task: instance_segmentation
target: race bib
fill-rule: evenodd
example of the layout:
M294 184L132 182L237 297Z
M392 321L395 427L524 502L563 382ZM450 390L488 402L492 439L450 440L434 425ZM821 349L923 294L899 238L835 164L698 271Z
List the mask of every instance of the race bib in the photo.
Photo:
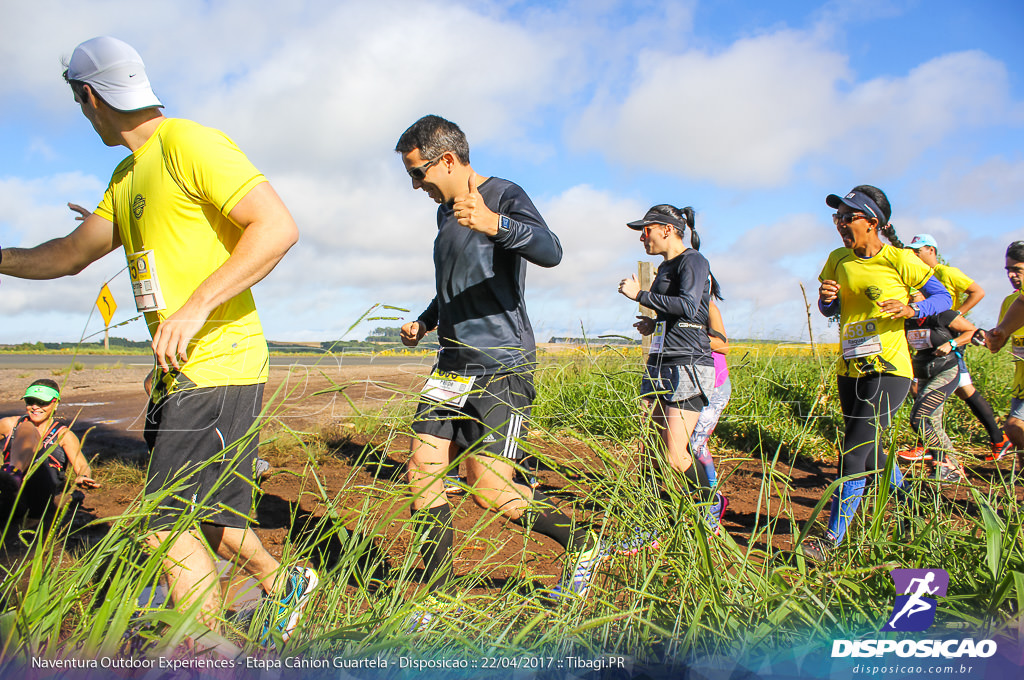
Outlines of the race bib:
M1012 346L1011 350L1015 361L1024 361L1024 336L1012 338Z
M910 346L917 350L927 350L933 347L931 340L931 333L929 329L914 329L907 331L907 339Z
M651 337L651 341L649 353L653 354L659 353L663 352L666 329L666 322L660 321L656 323L655 329Z
M845 359L862 358L880 354L882 350L882 345L877 330L877 321L872 319L844 325L842 337L842 351Z
M423 398L460 408L464 405L473 386L476 376L463 376L458 374L445 372L435 369L429 377L421 394Z
M155 267L155 260L152 249L129 254L127 257L136 307L139 312L152 312L161 310L166 308L161 291Z

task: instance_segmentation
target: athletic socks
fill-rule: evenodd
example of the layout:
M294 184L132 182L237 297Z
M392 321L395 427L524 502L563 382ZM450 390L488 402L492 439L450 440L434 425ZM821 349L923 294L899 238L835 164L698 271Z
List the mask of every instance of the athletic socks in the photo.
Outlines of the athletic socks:
M574 530L572 520L556 507L546 495L539 490L534 490L534 495L529 507L524 511L520 517L512 521L528 531L539 533L553 539L568 552L572 553L579 552L585 548L588 531L586 526L577 526Z
M697 498L698 502L709 503L713 500L712 488L704 467L699 461L694 460L683 474L691 490Z
M713 458L707 448L705 448L702 454L697 455L696 459L696 463L703 467L708 483L709 487L715 487L717 480L717 476Z
M907 490L905 485L904 478L898 464L894 463L890 483L890 488L892 495L896 501L905 505L909 505L911 498L910 494Z
M975 416L983 425L991 442L998 443L1003 440L1003 433L996 422L994 413L992 408L988 401L983 397L979 391L975 391L971 397L963 400Z
M833 495L828 526L828 535L836 544L840 543L844 538L863 496L867 481L864 477L843 482Z
M904 478L898 464L894 463L890 480L890 488L894 491L903 489L904 483ZM883 467L886 463L882 463Z
M828 535L838 545L844 538L866 490L867 478L860 478L843 482L833 495L828 526ZM889 482L891 493L895 501L907 506L911 501L911 497L906 488L902 473L898 465L894 465ZM881 465L886 465L882 460Z
M452 562L453 532L450 506L447 502L433 508L424 508L412 513L413 520L418 523L421 540L420 553L425 565L425 577L431 591L444 590L452 577Z

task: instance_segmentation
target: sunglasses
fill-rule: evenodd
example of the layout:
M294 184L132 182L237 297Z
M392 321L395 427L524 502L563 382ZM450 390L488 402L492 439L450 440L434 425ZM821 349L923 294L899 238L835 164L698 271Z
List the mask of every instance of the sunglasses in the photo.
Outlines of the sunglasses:
M24 399L26 406L46 407L53 403L56 400L45 401L31 397L28 397Z
M419 166L414 167L406 170L408 174L414 181L422 181L425 177L426 171L431 167L435 165L443 158L443 154Z
M870 219L863 213L837 213L832 214L833 223L837 226L846 226L859 219Z

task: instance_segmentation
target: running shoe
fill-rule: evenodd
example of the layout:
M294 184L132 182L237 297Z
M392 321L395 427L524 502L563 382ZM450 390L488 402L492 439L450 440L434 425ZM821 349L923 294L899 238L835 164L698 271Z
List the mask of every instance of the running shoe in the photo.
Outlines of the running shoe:
M269 476L271 465L267 460L257 457L254 463L254 478L257 483L263 481L264 477Z
M717 511L717 518L720 523L723 519L729 504L728 498L720 493L716 493L716 503L714 507Z
M947 454L945 461L936 463L936 476L941 482L948 483L962 483L967 481L965 472L956 457Z
M617 555L630 556L636 555L644 550L656 550L660 545L660 540L661 536L660 532L654 529L644 529L636 526L629 536L612 547L612 551Z
M452 473L445 476L443 483L445 494L452 495L462 494L464 490L461 484L462 480L460 476L456 473Z
M412 634L425 632L448 614L460 614L464 609L448 596L438 590L427 595L422 602L415 605L403 624L403 629L406 634Z
M313 591L317 587L319 580L315 571L311 569L302 567L292 567L288 572L286 585L284 594L280 599L269 604L272 609L268 620L264 625L261 637L261 643L265 646L269 645L274 631L281 635L282 640L287 641L301 619L304 607ZM265 600L272 599L264 595Z
M1013 447L1012 443L1005 433L1001 442L995 442L991 443L991 452L985 456L985 461L996 461L1000 460L1010 452Z
M896 455L903 460L910 462L923 461L928 461L933 459L933 454L922 446L915 446L909 449L898 451Z
M565 564L573 564L573 569L564 571L561 583L548 592L549 599L556 601L562 601L568 599L582 599L586 597L591 587L594 576L599 566L608 557L609 551L598 538L591 536L593 547L576 554L567 554Z
M806 559L816 562L821 563L829 561L836 547L836 543L832 540L828 538L808 538L801 544L800 549Z

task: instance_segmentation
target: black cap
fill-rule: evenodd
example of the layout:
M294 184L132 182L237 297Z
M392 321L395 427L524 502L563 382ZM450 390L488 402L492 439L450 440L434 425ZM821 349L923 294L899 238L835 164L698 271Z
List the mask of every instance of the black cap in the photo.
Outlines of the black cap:
M654 224L661 224L673 226L681 230L687 229L687 224L661 212L652 209L647 212L643 219L627 223L628 227L635 230L640 230L647 226Z
M843 197L833 194L829 194L826 198L826 204L833 209L838 209L839 206L844 204L853 209L864 213L878 221L879 225L883 226L888 222L883 212L870 196L857 190L853 190Z

